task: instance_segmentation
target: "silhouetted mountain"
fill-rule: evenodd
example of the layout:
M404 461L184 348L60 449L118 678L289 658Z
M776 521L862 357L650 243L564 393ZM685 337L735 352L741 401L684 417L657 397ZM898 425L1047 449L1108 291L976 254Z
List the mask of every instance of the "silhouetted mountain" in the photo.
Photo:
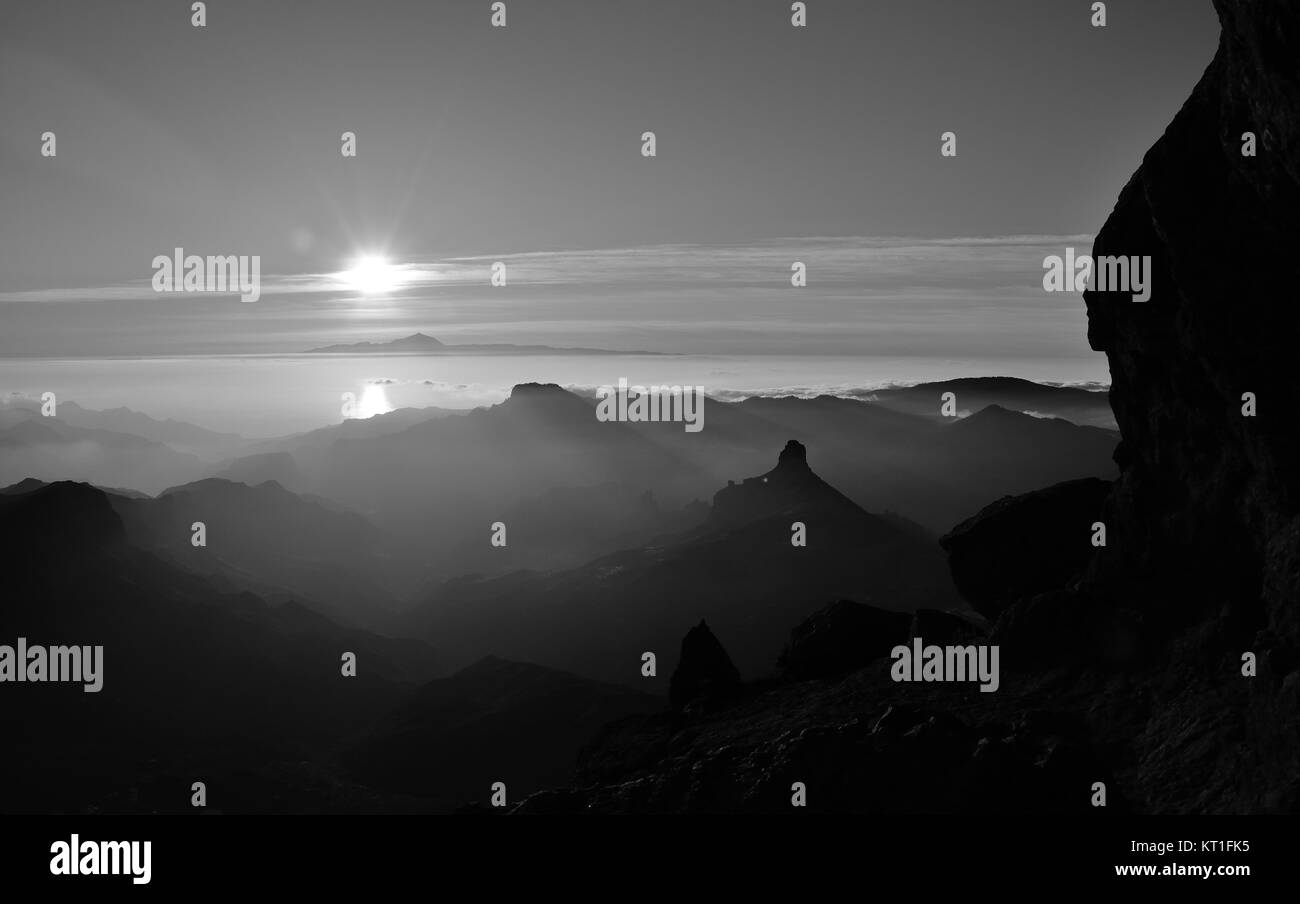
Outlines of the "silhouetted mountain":
M566 568L625 546L641 544L656 534L679 530L692 516L680 514L684 505L708 496L731 475L764 468L762 451L793 437L818 443L820 470L851 499L878 511L895 511L934 530L946 528L999 496L1029 490L1043 482L1114 473L1111 435L1023 415L985 431L951 432L952 425L892 411L871 403L840 399L753 399L739 404L707 403L706 430L692 435L671 424L602 423L595 418L594 403L552 385L521 384L503 404L460 414L420 419L405 429L389 430L381 416L284 441L278 450L292 455L301 480L291 486L360 511L407 543L436 572L502 574L514 568ZM280 456L241 463L230 472L252 482L279 477L296 481L292 467ZM502 548L487 544L495 521L517 529L517 541ZM637 502L651 492L658 516ZM608 499L598 499L596 487L607 487ZM998 428L1008 433L999 453Z
M76 426L23 408L0 408L0 484L12 483L27 477L49 480L77 480L99 485L123 486L151 493L171 484L193 479L203 467L203 462L196 456L175 451L167 445L124 433Z
M1106 391L1046 385L1022 379L1006 377L974 377L918 384L910 387L892 387L873 391L870 398L890 409L932 418L942 418L943 394L952 392L958 412L972 413L994 405L1014 411L1028 413L1041 417L1061 418L1080 425L1114 429L1116 425Z
M133 787L156 786L155 807L188 811L191 781L207 781L212 806L259 811L329 805L320 794L305 794L301 776L286 777L338 739L359 730L397 701L410 680L427 680L436 668L429 648L415 641L391 641L360 630L345 629L294 604L273 608L252 594L229 592L134 547L109 495L86 485L61 481L26 493L0 496L0 564L7 588L0 610L0 636L5 643L103 645L102 691L87 694L79 683L7 685L0 715L0 799L6 812L44 811L104 806ZM276 797L259 793L263 780L252 775L282 762ZM357 654L356 678L341 676L342 653Z
M211 459L231 454L241 448L246 440L239 435L208 430L195 425L170 419L157 419L124 407L101 410L87 409L70 400L60 400L56 407L57 421L70 426L130 435L166 445L176 451ZM34 415L38 415L42 404L37 400L8 399L1 410L25 410Z
M859 510L858 506L813 473L806 461L806 449L802 443L790 439L780 454L775 468L761 476L747 479L740 485L730 484L715 495L708 525L715 528L738 525L811 507L848 513Z
M256 485L272 481L286 488L297 491L304 488L305 481L295 458L287 452L267 452L242 457L212 469L210 476L215 478L252 485Z
M29 480L23 482L26 492L6 492L0 500L0 547L11 564L53 562L65 557L82 557L103 550L113 551L125 545L125 535L105 493L83 484L68 482L46 484ZM14 576L18 584L32 572L20 572ZM68 564L75 569L79 563L74 561Z
M1083 427L1059 419L1035 417L992 405L968 417L944 424L933 453L952 464L945 481L946 499L962 504L954 521L971 515L994 499L1069 480L1084 478L1112 478L1116 472L1113 460L1116 438L1112 432L1092 427Z
M346 751L343 758L354 776L366 784L421 795L433 809L446 810L477 800L487 802L493 782L505 782L509 804L535 791L571 781L580 748L607 723L624 716L663 710L663 702L649 695L530 664L487 658L446 678L434 680L418 689L406 702Z
M596 419L594 402L553 385L522 384L502 404L465 413L426 409L356 420L295 437L249 446L256 454L210 470L252 484L272 480L363 513L404 544L404 556L420 556L432 574L445 578L456 573L504 574L516 569L562 569L681 530L698 517L683 507L709 496L732 475L766 469L771 448L792 437L819 448L819 472L853 501L886 515L892 511L937 533L996 498L1071 478L1113 475L1113 435L1024 415L954 424L896 412L874 403L834 398L762 398L738 403L706 402L705 430L689 434L675 424L603 423ZM503 547L489 545L492 523L505 523L512 541Z
M374 437L400 432L419 423L438 418L465 414L465 410L447 409L430 406L422 408L402 408L365 418L354 417L345 419L338 423L307 432L274 439L251 442L246 449L250 455L277 452L289 452L297 459L307 461L309 469L313 454L318 453L339 439Z
M376 343L367 341L349 344L340 344L311 349L307 353L346 355L390 355L407 354L430 355L457 355L509 354L530 355L560 354L571 355L580 354L603 355L623 354L632 355L648 355L656 353L639 351L617 351L589 348L560 348L542 345L520 345L496 343L486 344L461 344L449 345L422 333L412 335L387 342Z
M576 568L549 574L519 574L486 580L460 580L447 583L412 618L412 630L436 639L441 652L455 662L492 654L533 661L612 681L639 682L637 667L643 651L657 652L661 674L672 666L680 630L702 618L728 639L728 648L742 675L769 671L789 625L835 598L856 598L899 610L958 606L938 544L889 520L863 511L810 472L797 444L789 444L775 470L719 491L706 524L648 548L624 550ZM802 522L807 546L793 546L794 522Z
M739 403L707 402L705 429L696 435L654 429L661 425L633 424L646 436L691 464L694 470L720 483L734 466L757 472L763 465L759 452L791 437L818 449L818 472L853 501L873 511L894 511L938 533L1000 496L1029 491L1044 484L1090 476L1111 478L1116 472L1112 457L1117 437L1111 432L999 409L965 418L928 418L889 409L878 403L826 396L815 398L752 398Z
M418 332L409 336L381 343L374 343L367 341L351 344L342 344L309 350L309 352L350 353L425 353L434 352L445 347L442 342L433 337Z
M35 478L26 478L7 487L0 488L0 495L17 495L24 494L48 485L47 481L42 481ZM152 499L149 495L127 488L101 487L93 487L111 496L120 496L130 499Z
M360 515L326 506L294 494L273 481L254 486L212 478L163 491L156 499L135 500L112 497L113 507L122 517L130 542L192 572L220 577L231 584L269 598L293 597L341 622L387 632L391 627L414 565L394 560L387 537ZM205 524L206 546L196 547L191 543L193 523Z
M342 439L331 444L307 482L309 490L361 512L408 544L409 553L446 572L460 571L462 543L478 541L490 553L491 524L505 520L509 512L553 489L618 484L641 494L647 489L670 490L683 479L681 462L622 423L597 422L592 405L554 385L524 384L502 404L456 416L423 421L395 434ZM562 540L561 525L579 521L556 510L552 538ZM574 537L573 548L582 549L582 540Z
M501 574L519 570L552 571L576 567L596 558L621 550L655 544L661 536L679 533L700 524L708 512L707 504L668 509L661 506L652 490L637 491L620 482L592 486L551 488L539 495L511 505L499 512L499 520L508 527L508 547L486 544L482 533L460 540L450 557L459 573Z
M18 482L9 486L0 489L0 495L20 495L28 493L46 486L47 482L32 478L26 478Z

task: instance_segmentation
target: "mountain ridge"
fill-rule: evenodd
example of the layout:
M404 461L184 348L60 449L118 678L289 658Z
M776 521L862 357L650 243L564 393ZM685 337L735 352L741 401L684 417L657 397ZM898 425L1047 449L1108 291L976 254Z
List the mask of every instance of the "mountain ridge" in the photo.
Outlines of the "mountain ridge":
M557 347L545 345L522 345L503 343L471 344L447 344L422 332L412 334L385 342L366 341L338 344L309 349L302 354L375 355L407 355L508 354L531 355L557 354L580 355L634 355L643 356L660 355L664 353L634 350L614 350L578 347Z

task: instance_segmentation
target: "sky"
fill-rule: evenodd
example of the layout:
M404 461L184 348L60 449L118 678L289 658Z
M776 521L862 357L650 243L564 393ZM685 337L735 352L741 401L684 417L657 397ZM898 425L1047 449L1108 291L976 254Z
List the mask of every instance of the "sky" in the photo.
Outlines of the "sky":
M811 0L806 29L791 28L789 2L634 0L507 2L507 28L490 28L487 1L209 2L206 28L191 26L189 2L49 2L0 10L0 356L76 356L299 351L325 343L389 339L418 329L448 341L532 343L706 353L891 354L1087 355L1082 299L1040 292L1042 256L1089 246L1123 185L1180 106L1214 53L1218 28L1209 0L1109 2L1107 28L1093 28L1084 0ZM178 246L190 253L259 255L264 297L154 295L150 261ZM410 277L401 291L364 297L330 276L362 253L382 253ZM507 262L509 287L486 285L492 261ZM791 260L809 264L808 287L789 287ZM340 155L341 132L357 133L357 157ZM957 157L940 156L940 135L957 133ZM41 157L41 133L56 132L57 157ZM643 131L656 132L657 157L641 156Z

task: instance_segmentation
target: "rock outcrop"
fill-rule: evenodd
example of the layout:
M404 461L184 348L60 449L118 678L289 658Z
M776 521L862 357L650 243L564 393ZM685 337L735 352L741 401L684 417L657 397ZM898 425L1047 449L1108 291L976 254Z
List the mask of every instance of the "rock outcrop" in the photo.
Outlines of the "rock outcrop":
M1293 649L1300 634L1300 435L1294 420L1300 401L1294 347L1300 332L1300 307L1294 303L1294 252L1300 238L1300 7L1261 0L1215 0L1223 29L1217 55L1161 139L1150 149L1095 241L1094 255L1151 256L1151 299L1140 304L1119 293L1086 292L1090 345L1107 354L1112 378L1111 401L1123 438L1116 457L1122 473L1106 509L1112 539L1094 566L1094 581L1116 594L1142 594L1140 607L1165 621L1184 624L1227 607L1258 620L1271 634L1269 642ZM1245 132L1256 134L1257 156L1242 156ZM1152 578L1164 592L1151 594L1128 577ZM1257 414L1244 415L1247 393L1254 397Z
M715 493L710 521L713 526L742 523L790 511L817 509L847 512L860 511L859 507L816 474L808 465L806 447L796 440L789 440L780 453L776 467L762 475L746 479L740 484L732 483Z
M677 710L694 702L709 706L724 703L736 693L742 685L738 671L719 640L702 619L683 639L679 661L670 681L670 703Z
M1300 436L1293 419L1300 402L1293 350L1300 324L1293 283L1293 252L1300 234L1300 7L1254 0L1214 0L1223 29L1217 54L1183 107L1125 187L1095 242L1093 257L1150 258L1149 301L1135 301L1131 292L1085 292L1091 347L1107 354L1112 380L1110 399L1122 437L1115 458L1121 473L1100 506L1107 544L1091 552L1080 575L1078 555L1061 553L1025 567L999 567L1032 541L1032 522L1050 534L1094 504L1087 492L1042 509L1051 490L998 503L945 538L956 582L976 608L997 618L991 639L1007 646L1004 662L1018 668L1124 666L1148 693L1161 693L1126 755L1139 764L1129 781L1152 810L1243 812L1294 811L1300 804L1300 733L1297 729L1300 641ZM1234 749L1231 768L1207 751ZM1242 670L1248 653L1258 662L1257 674ZM1243 154L1248 132L1254 135L1256 154Z

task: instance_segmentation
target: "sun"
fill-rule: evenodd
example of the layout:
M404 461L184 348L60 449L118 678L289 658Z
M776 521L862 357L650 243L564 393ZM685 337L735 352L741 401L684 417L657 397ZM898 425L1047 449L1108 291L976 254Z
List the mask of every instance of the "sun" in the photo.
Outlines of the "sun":
M386 294L398 288L404 281L404 271L380 255L362 255L354 260L349 268L335 275L346 287L367 295Z

